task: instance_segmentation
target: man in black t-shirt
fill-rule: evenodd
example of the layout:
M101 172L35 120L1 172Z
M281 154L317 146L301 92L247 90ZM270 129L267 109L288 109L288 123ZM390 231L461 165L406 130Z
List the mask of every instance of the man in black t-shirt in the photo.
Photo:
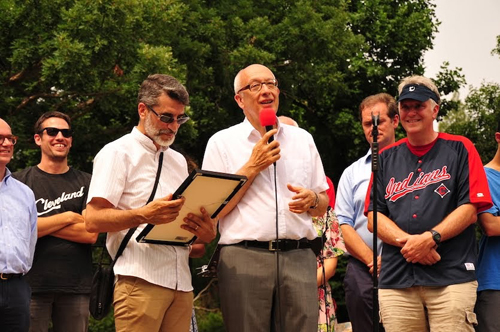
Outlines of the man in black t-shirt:
M88 328L89 310L89 298L92 275L92 267L91 244L96 241L98 233L88 233L85 229L84 219L87 193L91 175L74 169L68 166L67 157L72 144L72 135L70 119L68 115L56 111L43 114L35 124L35 143L41 148L41 162L36 166L29 167L22 171L14 173L14 177L29 186L35 194L38 216L38 241L36 245L33 267L27 275L32 290L30 328L30 332L47 332L52 321L53 331L65 331L86 332Z

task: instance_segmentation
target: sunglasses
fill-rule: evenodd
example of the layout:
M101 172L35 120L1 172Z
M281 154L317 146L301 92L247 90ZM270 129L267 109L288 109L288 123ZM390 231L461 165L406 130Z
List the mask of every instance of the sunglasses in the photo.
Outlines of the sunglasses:
M175 121L180 125L184 124L186 122L190 119L186 114L182 114L178 116L177 115L177 119L175 119L175 116L169 113L165 113L160 115L149 106L145 104L145 106L159 118L159 120L165 123L169 124Z
M39 134L42 134L44 130L49 136L53 137L57 136L59 132L61 132L63 136L63 137L68 138L72 137L72 133L73 134L71 129L62 129L51 127L46 127L39 132Z

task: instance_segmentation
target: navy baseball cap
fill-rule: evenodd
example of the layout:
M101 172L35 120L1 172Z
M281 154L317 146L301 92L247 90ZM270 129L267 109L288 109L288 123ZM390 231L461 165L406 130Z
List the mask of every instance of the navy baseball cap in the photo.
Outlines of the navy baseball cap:
M408 84L403 87L401 94L399 95L398 102L408 99L416 100L422 102L424 102L430 99L434 100L437 103L439 103L439 99L435 92L423 85L415 84Z

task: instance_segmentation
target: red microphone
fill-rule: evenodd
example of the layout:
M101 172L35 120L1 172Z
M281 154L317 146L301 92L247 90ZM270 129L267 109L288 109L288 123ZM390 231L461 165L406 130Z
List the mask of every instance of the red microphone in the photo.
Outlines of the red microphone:
M267 132L273 129L273 127L276 123L276 114L272 108L266 108L262 109L259 115L261 125L266 128L266 132ZM275 136L271 136L268 141L268 143L274 142L273 141Z

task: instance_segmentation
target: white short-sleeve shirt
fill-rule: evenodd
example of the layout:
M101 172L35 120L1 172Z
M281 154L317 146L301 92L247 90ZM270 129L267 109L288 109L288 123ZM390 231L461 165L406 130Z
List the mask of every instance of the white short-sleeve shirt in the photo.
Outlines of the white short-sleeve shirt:
M135 127L132 132L108 144L96 155L94 162L93 173L88 195L88 203L95 197L105 198L118 209L125 210L137 209L145 205L152 191L157 171L160 153L151 140ZM115 274L139 277L149 282L164 287L184 291L192 291L191 275L188 263L189 249L186 247L139 243L135 239L147 224L142 224L135 231L122 255L117 261L114 267ZM174 192L188 175L186 159L172 148L163 149L164 157L161 174L155 198L159 198ZM108 233L106 245L110 255L114 257L123 238L128 230Z
M282 239L292 239L297 240L302 238L315 239L317 235L314 229L311 216L307 213L296 214L289 211L288 204L295 193L288 190L287 184L308 188L318 193L327 190L328 186L320 157L311 135L303 129L279 123L278 133L274 137L280 143L281 157L276 163L276 175L278 205L276 210L275 197L274 165L269 166L257 176L241 200L233 210L220 221L219 228L221 236L219 243L224 244L232 244L247 240L269 241L276 238L276 211L278 211L278 237ZM203 169L229 173L236 173L249 159L253 148L261 136L246 118L242 123L218 132L210 138L205 153L203 164Z

